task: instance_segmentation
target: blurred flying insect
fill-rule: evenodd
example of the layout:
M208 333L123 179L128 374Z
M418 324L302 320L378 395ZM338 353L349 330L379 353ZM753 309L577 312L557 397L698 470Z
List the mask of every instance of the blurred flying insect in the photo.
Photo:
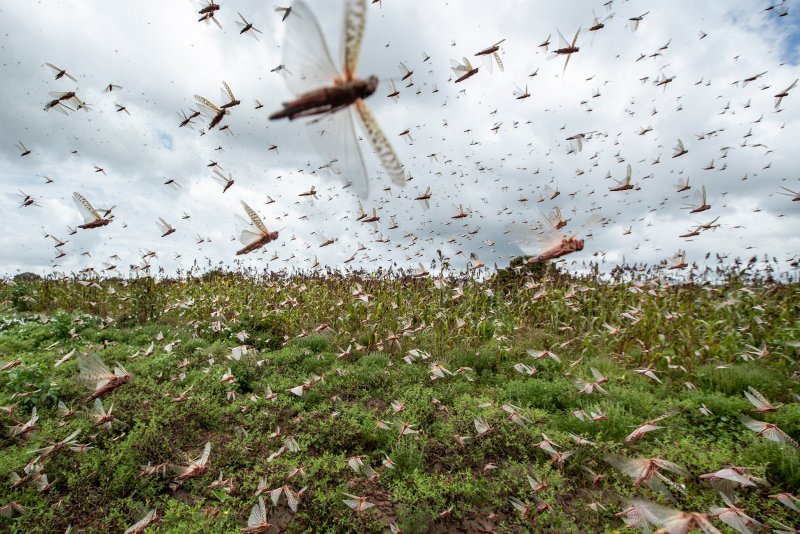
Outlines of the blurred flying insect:
M395 184L402 186L406 180L402 164L364 100L375 92L379 82L376 76L365 79L355 77L366 20L366 0L349 0L345 1L342 58L343 72L337 71L316 18L313 13L302 0L297 0L292 7L294 15L287 22L282 61L297 74L286 78L287 87L297 98L283 104L283 109L272 114L270 120L324 115L311 122L323 128L321 134L311 136L318 151L326 160L338 159L337 165L344 179L351 181L359 197L369 198L369 183L366 168L355 131L352 110L354 106L364 130L385 169Z
M686 252L683 250L679 250L669 261L668 269L673 270L678 269L682 269L688 267L688 265L686 262Z
M431 197L431 193L430 186L428 186L425 192L421 194L414 198L414 200L421 201L423 201L425 209L429 209L430 205L429 206L429 201Z
M601 20L600 20L594 11L592 9L593 19L593 25L587 29L591 32L596 32L605 27L604 23L608 20L612 19L614 15L613 13L609 14L608 16Z
M31 150L26 147L21 141L17 141L19 142L16 144L17 148L21 151L20 156L23 157L31 154Z
M502 73L504 70L504 66L499 54L500 46L505 40L504 38L496 43L480 51L475 54L476 57L481 56L484 58L484 63L488 70L492 73L493 65L493 59L497 64L499 69Z
M517 100L522 100L530 97L531 96L529 92L528 91L528 86L526 85L524 90L523 90L517 86L515 89L514 94Z
M97 228L108 225L113 220L111 217L105 218L101 216L83 196L76 192L73 192L73 199L77 207L84 219L84 224L78 226L78 228L85 229L90 229Z
M282 7L276 6L273 10L278 13L283 13L282 18L282 22L286 21L287 17L289 16L292 11L293 7Z
M701 186L701 189L695 192L692 203L685 207L691 211L688 213L697 213L705 211L710 209L711 205L708 203L706 191L704 186Z
M798 79L795 79L790 86L775 95L774 94L775 100L774 108L777 109L779 108L783 98L787 97L790 91L795 88L798 82Z
M758 437L763 437L768 440L781 444L787 444L799 449L800 447L797 442L773 423L768 423L756 420L743 415L738 416L743 425L755 432Z
M230 100L219 108L224 110L238 105L241 103L240 100L236 99L227 83L223 80L222 83L224 88L221 93L223 100L227 98Z
M744 509L740 508L733 502L734 500L723 494L721 495L726 507L712 506L710 510L712 516L727 524L736 531L747 534L756 531L764 531L765 525L758 521L747 515ZM777 529L772 532L779 532Z
M564 218L559 207L555 206L551 212L544 216L547 221L557 230L564 228L568 224L569 220Z
M187 116L185 112L182 110L177 114L181 120L179 127L189 126L190 129L193 129L191 125L192 125L192 120L201 114L199 111L195 111L190 109L190 115Z
M536 263L545 262L575 252L583 250L584 246L584 239L577 239L576 232L604 220L601 216L593 216L588 220L571 235L567 237L545 217L540 226L542 230L538 232L531 230L511 230L515 235L514 242L529 256L528 263Z
M241 13L237 12L237 16L238 15L241 21L236 21L236 25L240 28L240 34L246 34L256 40L258 40L258 33L262 33L261 31L254 27L252 23L246 20Z
M211 119L207 129L212 129L221 122L225 115L229 113L229 109L221 109L207 99L199 95L194 95L194 98L203 106L200 108L202 114Z
M783 191L785 192L778 192L779 194L792 197L792 201L800 201L800 192L794 191L785 187L781 186L781 189L785 190Z
M577 39L582 29L579 27L571 43L567 42L561 33L557 30L559 35L561 47L553 52L554 56L561 55L566 55L566 58L564 66L562 70L562 75L563 75L571 57L571 55L578 52L580 48L576 46Z
M193 0L193 3L199 8L197 12L200 16L197 22L214 22L220 29L221 26L215 15L221 6L212 0Z
M649 10L641 15L634 17L629 18L628 20L630 23L630 27L632 32L635 32L638 28L640 23L649 12Z
M606 461L623 473L634 479L633 486L638 487L643 484L670 499L674 498L669 488L677 490L681 493L686 493L682 485L675 482L663 475L660 471L668 471L687 478L692 476L685 467L661 458L640 458L632 459L616 454L610 454L606 457Z
M217 170L215 168L214 172L214 176L212 176L213 179L223 186L223 193L225 193L235 182L233 178L231 172L227 177Z
M112 372L97 355L92 353L78 358L78 363L79 373L78 380L87 386L94 389L93 393L85 400L91 401L116 388L130 381L132 376L119 362Z
M681 139L677 139L677 144L674 148L674 153L671 158L674 158L679 157L687 153L688 153L688 149L685 148L683 143Z
M239 222L245 226L239 231L238 240L245 246L235 254L240 255L249 253L262 247L278 238L279 232L275 231L269 232L262 220L254 210L242 200L241 203L251 222L249 223L243 219L239 218ZM253 226L258 231L253 231Z
M676 534L681 533L686 533L699 530L706 534L723 534L711 523L707 514L695 512L685 512L668 508L664 506L641 499L634 499L632 503L636 512L646 523L660 526L659 532Z
M399 62L399 67L401 71L401 81L404 81L409 78L413 75L413 71L408 68L403 62Z
M175 228L173 227L162 218L159 217L156 222L156 223L161 231L162 232L161 237L165 237L175 232Z
M65 76L73 81L77 83L77 80L64 69L59 68L51 63L45 63L45 65L51 68L56 72L55 77L56 80L60 79Z
M474 75L479 71L479 67L473 67L467 58L463 56L463 64L455 60L451 60L451 69L458 77L455 81L456 84L467 79Z
M547 51L550 45L550 43L551 33L543 42L538 45L539 48L543 48L545 52Z
M676 190L676 192L682 192L686 191L692 187L689 184L689 178L684 179L679 179L677 183L675 184Z
M392 98L395 102L399 100L399 94L400 94L395 85L394 81L390 81L391 88L390 92L387 96L388 98Z
M634 187L631 183L632 173L632 169L630 164L628 164L626 176L624 180L616 180L617 185L608 190L612 192L616 192L623 191L633 189Z

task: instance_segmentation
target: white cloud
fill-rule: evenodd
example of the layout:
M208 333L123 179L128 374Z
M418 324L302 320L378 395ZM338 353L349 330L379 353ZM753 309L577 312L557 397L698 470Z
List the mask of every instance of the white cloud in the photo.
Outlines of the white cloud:
M116 220L107 227L70 236L59 270L99 267L113 253L123 258L119 265L138 263L139 250L158 250L157 264L171 271L195 260L231 263L239 245L230 241L242 199L259 211L270 228L282 228L279 240L244 262L262 267L276 250L280 257L270 268L308 268L316 255L323 265L342 266L362 242L370 250L358 253L352 267L429 264L439 248L461 267L473 251L488 265L504 264L519 251L504 232L510 224L534 220L556 204L578 224L595 207L612 222L594 229L584 251L566 259L577 266L591 259L656 263L683 247L691 263L714 251L739 258L767 254L785 260L800 250L798 203L777 194L781 185L800 191L794 163L800 94L790 94L776 114L773 96L800 75L795 15L780 18L762 2L613 2L614 17L595 35L588 34L593 8L602 19L608 12L599 2L550 3L460 1L456 3L388 0L370 6L358 74L377 74L383 82L368 102L414 180L403 189L391 187L366 143L361 143L373 186L365 209L377 208L382 219L375 227L355 221L356 198L335 178L317 169L326 162L312 148L302 122L269 122L266 117L291 96L280 76L269 71L281 62L282 23L271 7L259 2L221 2L222 30L200 23L189 2L90 3L73 0L56 4L4 3L0 12L11 31L0 37L4 60L0 68L7 101L0 111L0 169L9 228L0 240L3 270L50 272L55 253L43 230L65 239L68 227L81 223L70 196L79 190L97 206L115 206ZM195 107L194 93L217 101L223 79L242 102L225 120L235 135L179 128L177 111ZM50 92L76 88L70 80L56 80L44 61L60 65L78 78L78 93L92 109L63 116L42 110ZM311 1L332 51L339 51L341 3ZM680 176L689 178L694 190L705 184L713 209L693 216L681 207L688 201L672 187ZM564 76L562 56L550 61L538 45L551 34L551 50L559 46L557 29L570 38L580 25L584 30ZM475 52L501 39L505 72L488 73ZM468 56L481 71L461 84L453 84L449 60ZM629 162L638 191L610 192L606 173L621 179ZM225 195L211 177L210 161L217 161L237 182ZM263 31L259 42L238 34L236 10ZM718 216L721 227L688 241L677 236ZM567 136L587 133L582 153L568 154ZM160 216L175 226L178 232L162 240L154 221ZM562 193L555 201L536 202L545 185L557 185ZM18 208L17 189L35 197L43 206ZM434 194L429 212L412 199L430 186ZM400 60L414 70L412 88L399 81ZM315 230L340 240L330 247L319 248ZM385 97L393 76L402 95L397 103ZM627 19L650 10L635 33L629 30ZM673 160L672 148L680 137L690 152ZM451 220L460 203L474 212L468 219ZM34 153L21 159L13 144L21 139ZM319 192L319 202L297 196L314 184ZM531 98L515 100L514 87L528 87ZM652 83L662 75L675 78L665 89ZM765 71L762 77L744 87L738 81ZM109 82L124 86L119 92L103 93ZM176 190L162 183L174 177L184 187ZM413 145L397 136L410 127ZM115 111L114 102L127 106L131 116ZM390 215L396 215L399 228L388 230ZM105 169L107 176L93 172L95 164ZM212 240L196 245L196 234ZM265 108L253 110L256 97Z

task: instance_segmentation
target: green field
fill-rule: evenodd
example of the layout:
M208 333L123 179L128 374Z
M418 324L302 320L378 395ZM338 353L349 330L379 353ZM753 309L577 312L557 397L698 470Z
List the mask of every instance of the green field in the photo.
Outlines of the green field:
M716 285L674 284L570 277L553 271L522 274L507 271L483 281L385 276L213 274L176 280L32 280L21 277L0 287L1 412L0 504L12 518L0 517L0 531L22 532L122 532L153 508L161 521L146 532L239 532L247 523L261 482L270 532L388 532L392 523L403 532L610 532L626 528L618 514L635 497L676 509L710 514L711 506L726 507L719 493L698 476L732 466L753 467L749 474L769 483L734 490L741 509L760 523L799 525L800 515L768 496L800 488L800 454L794 445L767 441L741 423L740 415L772 423L791 437L800 438L800 406L797 382L800 329L800 288L738 271ZM118 362L132 375L129 381L100 396L105 411L113 408L109 429L97 425L89 397L97 380L80 379L79 366L95 353L113 371ZM672 500L612 466L610 457L667 459L688 470L689 476L667 472ZM200 456L206 443L212 444L205 472L179 482L169 465L185 466ZM627 445L624 440L638 425L668 413L658 429ZM752 387L780 409L761 415L743 394ZM285 495L273 506L269 491L284 486L300 496L296 514L289 509ZM74 443L39 459L34 452L81 429ZM375 505L357 513L347 506L348 493ZM39 417L30 433L17 426L29 420L34 407ZM63 421L56 406L60 400L75 413ZM713 516L710 521L723 532L734 532ZM651 368L661 383L635 371ZM527 516L511 503L534 508ZM305 384L302 397L287 391ZM527 476L547 486L531 488ZM12 472L24 479L13 489ZM24 510L12 514L12 501Z

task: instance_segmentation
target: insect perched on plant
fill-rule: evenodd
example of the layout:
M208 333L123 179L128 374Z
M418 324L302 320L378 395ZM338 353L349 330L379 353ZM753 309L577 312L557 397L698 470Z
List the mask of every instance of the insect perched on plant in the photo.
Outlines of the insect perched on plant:
M84 219L84 224L78 226L78 228L85 229L92 229L108 225L113 220L111 217L105 218L101 216L83 196L74 191L73 196L75 203Z
M362 126L385 169L395 184L402 186L406 180L402 164L364 100L376 91L379 81L374 75L364 80L355 76L366 19L366 0L345 0L342 57L343 73L335 68L316 17L303 1L297 0L292 7L293 16L286 20L286 35L283 50L283 63L297 74L285 78L288 89L298 97L283 104L283 108L270 116L270 120L323 115L310 123L322 126L319 135L312 135L312 139L321 156L329 160L335 159L344 179L352 181L355 190L361 198L369 197L369 186L366 169L355 132L351 110L355 107Z
M268 231L262 220L254 210L242 200L241 203L250 220L251 224L239 217L239 223L244 226L240 231L238 237L241 243L245 246L235 254L239 255L246 254L258 249L271 242L277 239L279 234L277 231ZM253 231L253 226L258 231Z

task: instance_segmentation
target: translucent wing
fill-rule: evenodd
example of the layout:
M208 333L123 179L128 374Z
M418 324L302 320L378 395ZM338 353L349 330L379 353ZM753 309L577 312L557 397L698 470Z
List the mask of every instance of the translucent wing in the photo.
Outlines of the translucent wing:
M606 218L599 214L595 214L590 217L582 224L579 227L575 228L571 236L574 237L580 232L592 226L597 224L601 224L606 221Z
M205 445L204 450L201 456L197 462L195 462L199 465L205 465L207 462L210 454L211 448L211 444L212 443L208 442Z
M96 354L89 354L78 358L79 376L79 380L90 384L93 386L99 382L113 378L113 374L109 369Z
M404 186L406 182L405 175L402 164L390 143L386 137L366 104L363 100L357 100L356 106L362 125L368 136L372 145L380 160L383 166L391 178L393 183L399 186Z
M223 80L223 85L228 97L229 97L231 101L235 101L236 100L230 88L227 83Z
M520 248L527 255L535 255L547 249L560 243L564 238L563 234L558 230L544 217L538 228L530 229L532 228L508 227L511 238Z
M258 215L252 208L243 201L240 201L243 207L250 218L252 222L252 224L265 234L269 233L261 218Z
M83 217L85 223L89 223L96 220L101 218L97 212L87 200L83 196L76 192L73 193L73 198L78 209Z
M299 499L297 494L287 487L284 491L285 496L286 494L287 503L289 507L292 511L296 513L298 509L299 505Z
M295 74L286 78L286 84L290 91L298 96L309 91L331 84L340 76L334 64L318 22L313 13L302 0L297 0L292 7L292 16L286 19L285 25L286 29L283 52L283 64Z
M343 182L353 182L353 188L360 198L369 198L369 186L366 168L356 135L352 116L352 112L349 108L330 115L324 116L321 120L311 123L314 127L310 132L312 143L323 160L328 161L337 160L331 168L339 175Z
M213 115L220 113L220 109L214 104L207 99L199 95L194 95L194 97L198 102L204 106L201 110L202 113L207 116L209 112Z
M360 49L365 27L366 17L366 0L346 0L345 4L345 8L342 49L342 65L344 72L345 79L349 80L354 79L360 53Z
M259 502L252 507L248 522L248 527L256 527L254 526L262 525L267 522L266 513L266 509L265 502L263 497L259 496Z

